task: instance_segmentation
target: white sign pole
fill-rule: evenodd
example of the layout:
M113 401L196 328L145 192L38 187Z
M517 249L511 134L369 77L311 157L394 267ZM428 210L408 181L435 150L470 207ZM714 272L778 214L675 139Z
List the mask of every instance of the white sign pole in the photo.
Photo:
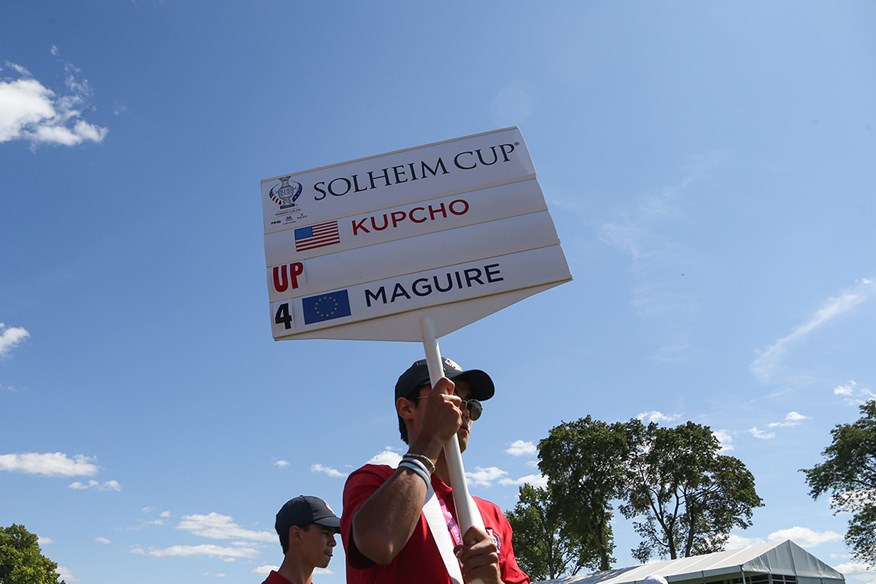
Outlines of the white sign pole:
M455 506L459 520L461 533L463 537L470 527L475 526L484 531L483 521L475 502L469 493L465 477L462 457L457 438L455 434L443 447L445 457L448 467ZM434 323L430 316L426 315L420 318L420 327L431 383L433 388L444 375L441 356ZM471 584L483 584L481 579L475 579Z

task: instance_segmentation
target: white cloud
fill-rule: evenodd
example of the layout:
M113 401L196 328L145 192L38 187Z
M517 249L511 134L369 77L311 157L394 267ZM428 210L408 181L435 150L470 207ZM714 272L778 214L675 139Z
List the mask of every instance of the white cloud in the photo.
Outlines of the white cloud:
M29 332L25 329L21 327L7 327L4 323L0 323L0 356L10 351L15 346L20 343L29 336ZM0 102L0 117L2 114L2 102ZM2 132L2 126L0 126L0 132Z
M756 427L753 427L748 430L754 438L760 439L767 440L775 438L775 433L762 431Z
M787 414L782 422L773 422L768 424L768 427L791 427L799 425L802 421L810 418L795 411L792 411Z
M71 459L65 453L57 452L53 453L29 453L0 455L0 470L48 476L89 476L95 474L99 467L94 463L92 458L81 455L76 455Z
M680 418L680 414L665 414L657 410L639 413L636 417L638 420L642 420L646 419L650 422L659 423L670 423Z
M85 121L82 116L91 94L87 81L79 78L80 71L68 63L65 67L67 94L59 95L34 78L27 69L17 64L7 63L7 67L16 73L17 78L0 78L0 142L25 139L34 145L42 143L74 146L86 141L101 142L109 130Z
M721 447L719 452L728 452L734 450L733 439L732 435L728 431L724 430L717 430L712 433L720 443Z
M94 541L98 543L104 544L106 545L111 544L111 540L107 538L102 536L97 536Z
M834 387L833 392L835 395L848 396L852 395L855 390L857 384L854 380L850 380L846 385L841 385Z
M171 512L167 511L163 511L165 512L160 513L160 517L167 518L171 517L172 516Z
M371 458L368 462L368 464L384 465L395 467L402 459L401 455L387 447L385 450Z
M745 537L734 534L730 534L724 549L730 550L741 549L756 544L765 543L762 539Z
M336 469L317 463L311 466L311 471L314 472L322 473L334 478L342 478L346 477L346 474Z
M266 577L272 570L277 570L280 568L275 565L262 565L256 567L251 570L251 573L257 575Z
M540 474L532 474L530 475L526 475L517 479L505 478L500 479L499 483L504 486L511 486L513 485L520 486L524 484L529 484L538 488L543 488L547 487L547 478Z
M26 127L36 125L42 120L56 116L52 101L54 93L42 85L39 81L32 79L19 79L14 81L0 81L0 142L23 138ZM20 75L27 73L21 69L16 69Z
M874 571L874 567L876 567L866 563L854 562L847 562L834 566L835 569L847 576L853 576L858 580L871 584L876 584L876 571Z
M516 440L504 451L513 456L532 456L537 454L537 447L532 441Z
M102 491L121 491L122 488L119 482L115 480L106 481L102 483L95 480L90 480L86 483L76 481L70 484L69 488L76 490L83 490L92 489Z
M876 398L876 394L869 389L864 387L858 388L857 382L853 380L849 380L845 385L841 385L834 387L833 391L834 395L842 396L848 404L857 406Z
M270 532L249 530L241 527L234 522L232 517L213 512L206 515L196 514L183 516L177 528L191 533L197 536L213 539L237 539L255 541L273 542L277 536Z
M139 546L133 546L130 552L140 555L149 555L155 557L182 557L203 556L232 559L254 559L260 555L260 551L253 547L226 547L209 544L203 544L199 545L176 545L161 549L151 547L147 550Z
M6 61L6 65L16 71L19 75L24 76L30 77L33 75L25 67ZM0 70L2 70L2 67L0 67Z
M274 466L278 467L279 468L283 468L288 467L290 463L288 461L284 460L281 459L274 462Z
M40 536L38 536L38 541L39 545L49 545L54 543L54 542L51 538Z
M488 487L492 486L493 483L508 476L508 472L495 467L475 467L475 471L467 471L465 474L469 484L477 486Z
M62 566L58 566L56 571L62 579L66 582L72 583L79 582L80 578L76 577L69 568Z
M826 542L843 540L843 535L832 531L817 532L808 528L795 526L790 528L776 531L768 535L768 540L772 542L790 539L802 547L807 548L814 547Z
M838 317L849 312L864 302L876 295L876 281L868 279L862 279L854 288L844 291L837 296L830 298L805 322L797 327L789 334L781 338L759 355L750 366L752 372L760 380L766 382L771 380L775 374L782 359L793 347L805 339L812 333Z

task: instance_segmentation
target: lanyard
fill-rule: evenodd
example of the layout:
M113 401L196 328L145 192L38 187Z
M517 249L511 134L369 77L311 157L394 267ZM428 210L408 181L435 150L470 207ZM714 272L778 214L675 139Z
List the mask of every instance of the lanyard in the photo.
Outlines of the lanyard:
M423 507L423 513L437 547L440 556L444 564L451 582L455 584L462 584L463 580L458 560L453 552L454 544L451 538L450 527L445 518L445 513L449 514L441 500L434 491L431 484L427 488L426 500ZM454 526L457 523L451 516ZM456 534L459 535L459 530L456 526Z
M443 516L455 545L462 545L462 536L457 522L450 512L442 498L438 497L436 492L436 497L438 500Z

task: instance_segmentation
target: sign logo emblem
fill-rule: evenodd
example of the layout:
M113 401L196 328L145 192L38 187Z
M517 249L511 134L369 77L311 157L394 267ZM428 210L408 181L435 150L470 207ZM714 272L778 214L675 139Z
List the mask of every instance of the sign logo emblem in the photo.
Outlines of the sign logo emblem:
M303 188L301 184L295 181L290 181L291 176L280 177L281 184L273 186L269 193L272 200L279 205L281 209L296 207L295 202L301 194Z
M303 190L302 184L291 179L291 175L278 178L280 182L271 187L267 194L271 201L277 205L279 209L274 215L275 218L271 220L271 225L288 225L293 224L307 217L300 206L296 202L301 195Z

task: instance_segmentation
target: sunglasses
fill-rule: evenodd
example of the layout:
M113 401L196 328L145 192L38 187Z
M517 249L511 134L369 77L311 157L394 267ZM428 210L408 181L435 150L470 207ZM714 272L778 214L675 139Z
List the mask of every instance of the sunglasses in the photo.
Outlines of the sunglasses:
M469 416L472 421L478 420L481 416L483 412L483 405L478 399L469 399L467 400L462 400L461 405L469 410ZM427 396L414 395L407 397L412 401L427 397Z

